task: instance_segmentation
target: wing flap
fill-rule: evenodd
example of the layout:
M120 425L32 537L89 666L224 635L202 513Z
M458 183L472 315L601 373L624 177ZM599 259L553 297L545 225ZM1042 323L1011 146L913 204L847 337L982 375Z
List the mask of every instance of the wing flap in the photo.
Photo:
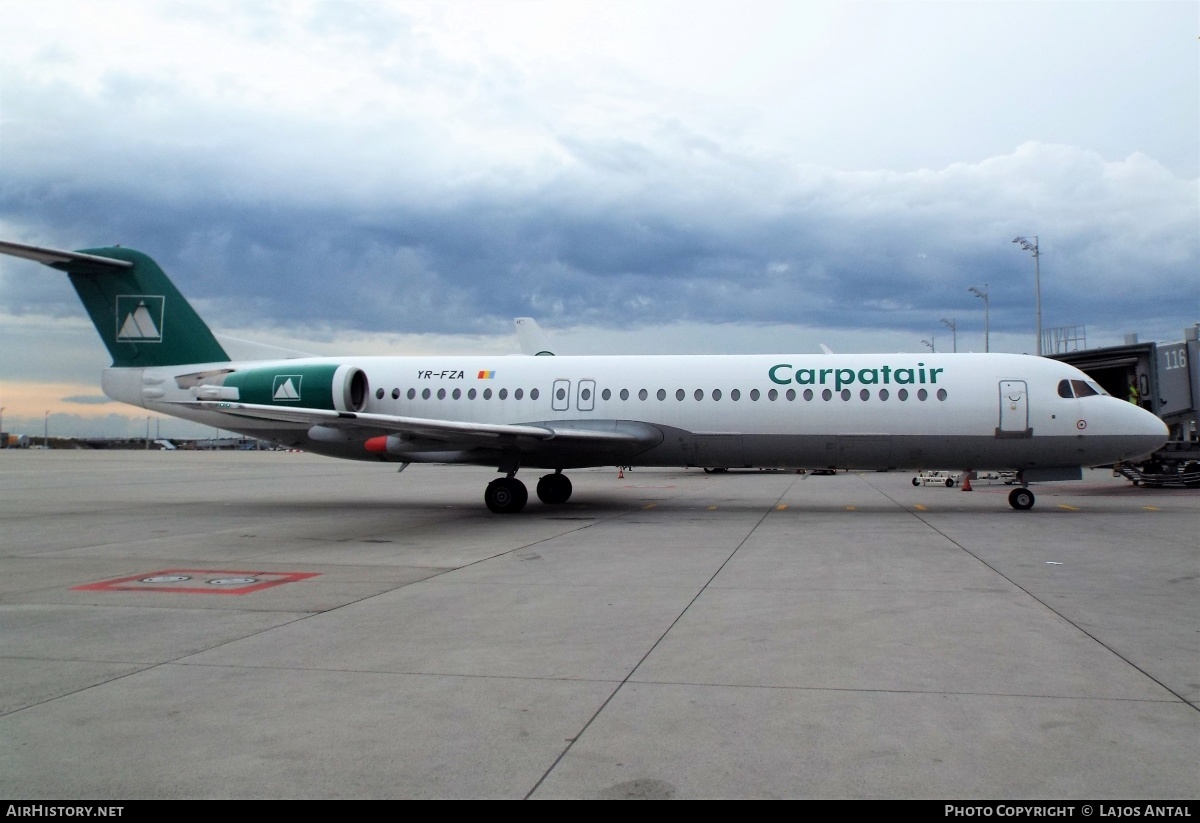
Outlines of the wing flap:
M454 444L475 446L505 438L529 438L539 441L555 440L573 443L606 444L614 445L636 443L646 438L635 432L615 429L609 430L583 428L576 424L559 426L549 423L532 425L486 423L407 417L359 412L345 412L307 408L283 408L272 406L220 401L180 401L180 405L247 419L274 421L352 429L359 428L373 432L385 431Z

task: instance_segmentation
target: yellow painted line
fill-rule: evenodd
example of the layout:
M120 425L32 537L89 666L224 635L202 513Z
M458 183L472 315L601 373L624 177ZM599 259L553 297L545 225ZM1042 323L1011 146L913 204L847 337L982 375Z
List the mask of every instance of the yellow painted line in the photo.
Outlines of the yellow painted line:
M714 505L715 506L710 506L709 505L708 510L713 511L711 510L716 510L718 507Z
M849 511L855 511L857 507L853 506L846 506L846 510Z
M782 511L787 509L787 504L779 504L776 508L777 511Z
M1079 511L1079 508L1075 507L1065 504L1057 504L1059 509L1063 509L1069 511Z
M1162 510L1158 507L1152 506L1144 506L1142 507L1144 510L1151 511L1158 511Z
M654 508L658 504L654 503L652 503L643 507L644 510L650 509Z
M915 507L918 511L927 511L927 507L921 504L916 504Z

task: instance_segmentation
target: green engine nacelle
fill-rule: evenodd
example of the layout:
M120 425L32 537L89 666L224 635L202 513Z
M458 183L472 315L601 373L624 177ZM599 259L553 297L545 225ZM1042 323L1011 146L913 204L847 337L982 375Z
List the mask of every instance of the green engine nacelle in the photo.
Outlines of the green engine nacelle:
M285 362L273 367L240 369L226 375L222 382L225 389L236 389L238 401L252 404L358 412L364 408L369 392L369 382L363 370L353 366L333 364L293 365Z

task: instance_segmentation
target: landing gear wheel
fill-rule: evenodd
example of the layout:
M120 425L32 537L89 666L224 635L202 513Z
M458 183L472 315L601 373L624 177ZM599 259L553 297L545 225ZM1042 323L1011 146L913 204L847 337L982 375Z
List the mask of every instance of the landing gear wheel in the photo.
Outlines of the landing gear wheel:
M920 485L920 481L917 477L913 477L911 481L913 486L915 487Z
M1035 500L1034 494L1028 488L1022 487L1018 487L1011 491L1008 498L1010 504L1014 509L1021 510L1027 510L1033 507Z
M572 494L572 485L570 479L561 473L556 473L543 476L539 479L536 489L537 496L544 504L561 504L566 502Z
M951 488L954 486L955 482L953 478L947 478L945 481L945 485L947 488Z
M496 479L490 482L485 490L485 502L490 511L494 513L515 513L523 510L528 498L528 492L523 483L515 478L507 477Z

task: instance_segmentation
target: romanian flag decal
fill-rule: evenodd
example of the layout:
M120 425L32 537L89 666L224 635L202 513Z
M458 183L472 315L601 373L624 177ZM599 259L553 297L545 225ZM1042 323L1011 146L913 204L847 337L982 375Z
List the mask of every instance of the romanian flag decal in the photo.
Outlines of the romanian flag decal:
M495 375L495 370L480 370L478 373L478 379L494 379Z

